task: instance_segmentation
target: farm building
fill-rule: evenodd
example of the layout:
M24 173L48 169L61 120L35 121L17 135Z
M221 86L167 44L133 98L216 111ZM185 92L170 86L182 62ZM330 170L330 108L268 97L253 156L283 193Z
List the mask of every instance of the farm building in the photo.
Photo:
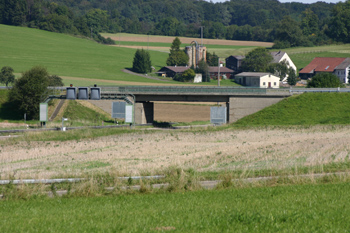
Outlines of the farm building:
M245 72L235 75L235 82L244 86L258 87L263 88L279 88L280 78L269 73L249 72Z
M350 62L350 58L328 57L317 57L312 60L310 64L309 64L299 72L299 74L300 78L305 79L311 78L318 73L325 72L332 73L336 75L337 75L341 82L346 83L348 83L349 78Z
M220 67L220 71L218 66L212 66L208 68L210 69L209 70L210 78L213 79L217 79L218 77L219 71L220 73L220 77L225 79L225 76L227 80L228 79L233 78L234 70L230 69L226 67Z
M157 72L160 76L161 75L164 77L175 77L175 75L180 74L181 74L185 71L191 67L188 66L167 66L162 68ZM229 69L226 67L220 67L220 77L225 77L228 79L233 77L233 70ZM218 67L214 66L216 67L209 67L209 73L211 78L213 79L217 79L218 75L218 71L219 71Z
M191 67L188 66L166 66L162 68L157 72L157 73L163 76L164 77L175 77L175 75L180 74L181 74L185 71Z
M226 65L226 67L231 69L237 72L241 71L240 70L240 68L242 64L242 62L245 57L246 56L242 56L240 55L238 56L231 56L225 59Z
M198 44L196 41L193 41L190 46L186 46L185 49L185 51L189 58L189 63L187 64L191 67L197 67L199 62L199 61L203 60L206 61L206 53L207 49L205 46L199 45Z
M284 61L286 62L288 68L292 67L291 68L297 73L297 68L286 52L279 51L277 52L271 52L271 54L273 58L272 63L280 63ZM236 71L236 72L240 72L242 63L245 57L246 56L231 56L227 58L226 59L226 67L227 67Z

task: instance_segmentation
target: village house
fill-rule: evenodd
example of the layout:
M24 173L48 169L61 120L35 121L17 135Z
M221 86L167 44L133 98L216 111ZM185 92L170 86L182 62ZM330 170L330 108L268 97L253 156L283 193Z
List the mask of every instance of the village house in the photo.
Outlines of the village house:
M284 61L286 62L288 68L292 68L297 74L297 68L286 52L279 51L277 52L271 52L271 54L273 58L272 63L280 63ZM238 73L242 71L241 69L243 58L244 60L245 56L238 55L240 56L231 56L227 58L226 59L226 67L232 69Z
M304 68L300 71L299 70L299 74L300 78L305 79L311 78L318 73L326 72L336 74L342 83L348 83L349 79L350 62L350 58L328 57L316 57Z
M164 77L174 77L176 76L174 75L181 74L185 71L191 67L188 66L167 66L162 68L157 72L160 76L161 75ZM221 78L226 77L226 79L229 79L233 77L233 75L234 71L225 67L220 67L220 75ZM212 67L209 67L209 74L212 79L217 79L219 70L219 68L216 66Z
M173 78L174 77L178 74L182 74L185 71L191 67L188 66L167 66L163 67L156 73L164 77L169 77Z
M210 66L209 69L209 74L211 79L217 79L218 77L219 71L220 73L220 78L223 79L228 79L233 78L234 70L230 69L226 67L221 66L220 69L216 66Z
M279 88L280 80L280 78L269 73L251 72L244 72L235 75L235 82L244 86L256 87L263 88Z

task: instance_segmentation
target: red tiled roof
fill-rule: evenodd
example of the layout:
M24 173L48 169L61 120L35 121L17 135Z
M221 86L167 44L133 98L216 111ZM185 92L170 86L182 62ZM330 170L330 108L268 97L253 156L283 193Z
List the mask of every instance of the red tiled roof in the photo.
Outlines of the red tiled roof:
M324 72L333 72L335 68L343 62L346 58L332 57L315 57L311 62L311 63L301 70L299 73L305 73Z

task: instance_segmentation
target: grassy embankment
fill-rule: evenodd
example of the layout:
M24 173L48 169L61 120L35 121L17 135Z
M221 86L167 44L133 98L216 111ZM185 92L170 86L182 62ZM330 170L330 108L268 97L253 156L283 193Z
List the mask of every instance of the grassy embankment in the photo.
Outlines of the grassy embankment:
M305 93L307 94L298 95L287 98L277 104L262 110L256 113L238 120L234 125L237 126L272 126L307 125L313 125L324 124L328 125L339 124L349 124L350 120L350 107L348 103L350 102L350 93Z
M57 117L54 120L54 122L49 122L48 127L61 127L61 117L69 118L69 121L65 123L66 126L73 127L88 125L101 125L102 123L107 124L114 123L114 119L112 119L110 115L88 103L88 102L78 101L66 101ZM11 104L8 103L8 90L2 89L0 92L0 122L19 123L24 123L23 116L18 114ZM52 114L59 101L54 99L52 105L49 105L49 117ZM34 125L39 122L35 120L25 122L30 125ZM17 126L14 128L25 128L25 126Z

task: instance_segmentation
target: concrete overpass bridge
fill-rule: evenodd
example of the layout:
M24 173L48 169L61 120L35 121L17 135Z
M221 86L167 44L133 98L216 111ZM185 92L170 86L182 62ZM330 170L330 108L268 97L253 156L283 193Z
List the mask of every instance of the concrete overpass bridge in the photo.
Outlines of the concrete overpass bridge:
M149 123L153 122L154 110L154 102L160 101L177 102L215 102L224 103L227 108L227 118L229 123L234 122L243 117L254 113L266 107L276 103L293 94L288 90L274 90L258 88L232 87L205 87L169 86L125 86L121 87L101 87L101 99L118 99L121 95L133 97L135 104L135 123L140 124Z
M257 88L235 87L222 87L202 86L198 87L188 86L113 86L100 86L100 100L122 100L134 104L135 108L135 124L153 123L154 113L154 102L160 101L175 102L218 102L227 106L227 118L230 123L234 122L243 117L254 113L262 109L278 102L284 98L293 95L289 89L267 89ZM56 94L49 96L46 101L54 98L65 99L65 95L66 87L62 88L55 88ZM57 91L61 91L59 95Z

